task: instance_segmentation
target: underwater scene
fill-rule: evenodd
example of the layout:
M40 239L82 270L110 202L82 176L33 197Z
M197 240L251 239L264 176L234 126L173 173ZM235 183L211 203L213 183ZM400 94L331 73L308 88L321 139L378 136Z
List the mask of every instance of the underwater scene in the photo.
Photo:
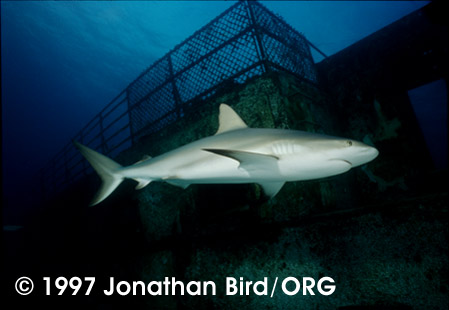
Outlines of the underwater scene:
M448 60L447 20L440 2L424 1L227 1L53 2L1 1L2 130L2 304L22 307L113 309L448 309L448 141L447 112Z

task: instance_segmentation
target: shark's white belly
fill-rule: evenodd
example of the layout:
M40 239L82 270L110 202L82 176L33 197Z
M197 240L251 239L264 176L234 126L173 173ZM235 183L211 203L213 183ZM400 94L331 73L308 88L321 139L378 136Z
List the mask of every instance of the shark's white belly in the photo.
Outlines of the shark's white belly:
M194 184L211 183L243 183L252 182L253 179L248 172L243 169L239 168L239 163L232 159L212 154L208 154L206 159L204 159L191 163L187 166L181 166L175 169L176 173L172 175L176 179L182 180L188 183Z
M277 181L283 178L277 173L268 173L264 170L259 173L250 172L240 167L240 163L234 159L214 154L202 150L198 150L187 154L179 154L179 156L171 156L167 159L158 161L152 164L149 163L144 169L139 169L138 171L128 170L124 176L131 178L136 178L158 180L172 182L180 181L186 184L203 184L246 183L257 182L263 180Z
M274 181L278 181L284 179L280 174L278 168L268 167L264 167L267 169L254 169L250 171L246 169L242 168L238 160L206 151L206 149L222 149L239 150L251 153L264 153L271 147L265 143L261 142L260 136L256 134L258 130L254 130L254 135L248 135L243 139L238 132L209 137L197 141L169 152L140 164L124 168L123 173L123 177L167 181L179 180L187 184L218 183L246 183L257 182L265 180ZM222 138L226 135L226 139ZM277 132L272 130L273 133Z

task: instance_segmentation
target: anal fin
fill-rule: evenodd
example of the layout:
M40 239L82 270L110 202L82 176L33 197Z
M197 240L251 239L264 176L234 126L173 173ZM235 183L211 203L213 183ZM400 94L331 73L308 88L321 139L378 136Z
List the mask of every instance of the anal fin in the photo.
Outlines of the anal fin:
M144 179L140 179L136 178L137 179L133 179L138 182L138 183L135 188L137 190L139 190L147 186L151 181L151 180Z

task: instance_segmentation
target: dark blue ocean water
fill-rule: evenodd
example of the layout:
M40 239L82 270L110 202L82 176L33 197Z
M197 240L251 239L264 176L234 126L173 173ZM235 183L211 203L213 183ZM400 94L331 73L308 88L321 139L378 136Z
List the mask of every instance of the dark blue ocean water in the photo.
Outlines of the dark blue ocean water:
M18 224L31 207L35 198L29 189L37 183L33 178L41 167L47 162L103 107L152 63L213 18L232 5L233 1L134 2L19 2L1 1L2 129L2 152L3 206L4 224ZM267 1L263 4L282 17L329 56L409 13L422 7L426 2L401 1L397 2L273 2Z

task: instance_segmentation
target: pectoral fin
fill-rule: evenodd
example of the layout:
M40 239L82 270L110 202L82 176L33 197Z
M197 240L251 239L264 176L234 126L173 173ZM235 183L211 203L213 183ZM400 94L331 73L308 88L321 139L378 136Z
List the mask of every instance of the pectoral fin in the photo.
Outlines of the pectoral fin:
M273 155L256 153L249 152L243 151L230 150L216 149L203 149L203 150L216 154L234 159L240 163L239 168L243 169L247 171L251 174L263 172L278 172L278 162L279 158Z

